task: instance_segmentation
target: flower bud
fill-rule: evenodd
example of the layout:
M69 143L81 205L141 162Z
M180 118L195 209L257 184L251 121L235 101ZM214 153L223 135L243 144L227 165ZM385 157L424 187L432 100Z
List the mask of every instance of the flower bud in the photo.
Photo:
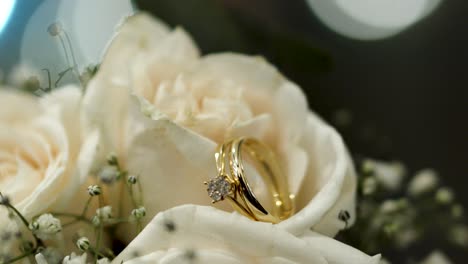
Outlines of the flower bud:
M137 220L141 219L146 216L146 209L143 207L139 207L139 208L132 210L131 215L137 219Z
M128 177L127 182L130 184L136 184L137 182L137 178L134 176L132 175Z
M107 161L108 165L113 166L118 166L118 160L116 154L113 153L109 155L107 159Z
M55 36L59 35L62 31L63 27L62 27L61 23L57 22L55 22L50 25L49 26L47 30L48 32L51 36Z
M119 176L120 173L117 167L115 166L109 165L105 165L107 166L102 167L98 173L98 176L99 178L103 183L110 184L117 180Z
M101 221L98 216L93 216L91 220L92 224L96 227L98 227L101 223Z
M91 196L96 196L101 194L102 192L101 188L97 185L92 185L88 187L88 194Z
M98 208L96 211L96 215L99 219L99 220L103 222L107 221L112 218L112 207L110 206L105 206L101 208Z
M86 237L82 237L77 240L76 245L79 249L83 251L87 251L88 250L90 246L90 242L88 238Z
M5 196L0 193L0 205L8 205L10 204L10 200L9 200L8 196Z

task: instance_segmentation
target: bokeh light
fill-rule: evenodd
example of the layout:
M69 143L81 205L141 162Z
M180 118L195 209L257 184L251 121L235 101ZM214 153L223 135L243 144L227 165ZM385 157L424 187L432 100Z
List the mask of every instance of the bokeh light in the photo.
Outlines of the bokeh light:
M11 16L13 12L12 13L15 4L15 0L1 0L0 3L0 35L6 26L8 24L7 23Z
M309 5L320 20L331 29L340 34L350 38L362 40L374 40L386 38L397 34L425 17L433 11L441 2L441 0L307 0Z

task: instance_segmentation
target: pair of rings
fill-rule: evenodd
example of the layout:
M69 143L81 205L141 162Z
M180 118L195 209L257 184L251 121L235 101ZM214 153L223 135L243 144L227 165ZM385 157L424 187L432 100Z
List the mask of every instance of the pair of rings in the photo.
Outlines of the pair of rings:
M294 212L294 205L293 201L294 197L289 191L287 180L283 175L279 165L273 152L265 145L256 139L250 138L237 138L226 142L218 146L215 156L217 171L217 176L205 183L209 195L214 203L227 199L235 210L253 220L266 222L277 223L291 216ZM260 203L247 180L244 165L245 160L251 161L267 187L272 203L267 211L265 206Z

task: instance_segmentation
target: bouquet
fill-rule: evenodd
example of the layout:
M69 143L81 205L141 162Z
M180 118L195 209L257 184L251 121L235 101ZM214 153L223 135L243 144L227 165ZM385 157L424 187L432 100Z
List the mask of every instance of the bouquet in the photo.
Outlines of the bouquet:
M23 79L14 87L2 86L0 120L0 263L338 263L355 264L388 263L382 252L405 251L436 229L441 237L462 248L468 246L468 233L463 208L450 188L443 186L435 170L424 169L409 178L402 162L387 162L365 157L351 157L339 133L311 109L300 87L283 75L263 57L227 52L203 55L188 32L179 27L175 29L141 11L127 18L118 28L99 65L81 68L71 59L66 73L78 84L60 85L60 79L49 81L48 87L42 87L35 75ZM47 28L50 36L66 40L66 30L58 21ZM449 263L441 252L434 251L423 263ZM346 121L346 112L341 112L337 120ZM450 229L439 228L442 223Z

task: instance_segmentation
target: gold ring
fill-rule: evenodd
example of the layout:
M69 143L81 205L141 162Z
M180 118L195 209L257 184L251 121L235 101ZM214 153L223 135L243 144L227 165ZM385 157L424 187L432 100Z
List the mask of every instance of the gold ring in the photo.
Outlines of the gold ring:
M294 197L289 191L287 180L282 173L279 165L273 152L265 145L256 139L243 137L228 141L218 146L215 157L218 173L216 177L205 183L209 195L214 203L227 199L237 211L253 220L266 222L277 223L291 216L294 212L294 205L293 201ZM272 199L272 204L269 211L259 202L252 190L245 176L244 163L245 153L254 164L256 169L264 181ZM227 169L226 163L230 165Z

